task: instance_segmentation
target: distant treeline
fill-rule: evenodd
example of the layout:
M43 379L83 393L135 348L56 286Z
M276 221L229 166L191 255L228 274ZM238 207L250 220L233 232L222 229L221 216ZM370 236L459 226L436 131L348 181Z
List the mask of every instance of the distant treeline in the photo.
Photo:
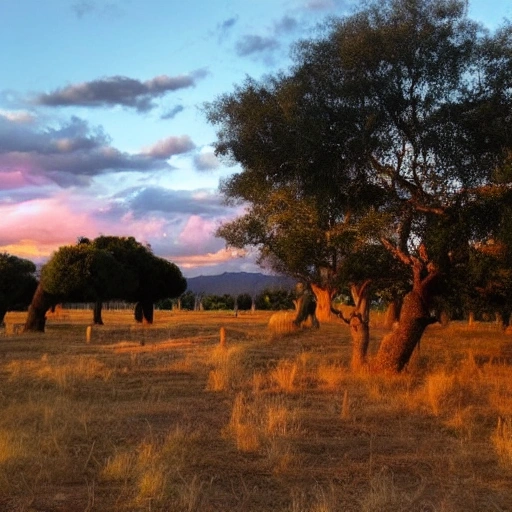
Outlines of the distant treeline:
M295 298L293 290L267 289L256 295L245 293L234 296L229 294L218 295L214 294L196 294L190 291L186 292L177 298L169 298L158 301L155 305L157 310L182 310L197 311L234 310L247 311L252 309L263 310L271 310L276 311L281 310L294 309L293 299ZM110 301L103 304L103 310L110 310L133 309L135 304L122 301ZM81 303L69 303L63 304L63 309L93 309L94 303L85 302Z

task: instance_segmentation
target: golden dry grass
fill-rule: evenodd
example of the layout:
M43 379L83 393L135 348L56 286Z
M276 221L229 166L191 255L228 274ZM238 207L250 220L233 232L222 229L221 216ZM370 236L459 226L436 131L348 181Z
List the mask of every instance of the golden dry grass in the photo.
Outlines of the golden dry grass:
M512 511L512 336L500 332L494 324L430 326L405 373L394 377L350 372L350 335L341 321L322 325L319 330L304 329L267 335L270 314L190 313L156 313L154 326L142 329L133 327L131 311L104 312L105 327L96 328L88 345L85 334L92 312L61 312L49 320L46 334L0 334L0 511L245 511L249 512L428 511ZM372 354L384 332L376 314L372 320ZM8 314L8 325L23 324L23 314ZM220 345L220 327L225 329L225 344Z

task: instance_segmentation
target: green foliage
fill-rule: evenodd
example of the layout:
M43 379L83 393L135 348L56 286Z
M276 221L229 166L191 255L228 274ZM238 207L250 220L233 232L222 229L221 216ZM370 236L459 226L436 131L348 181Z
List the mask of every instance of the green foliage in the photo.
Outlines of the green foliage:
M404 269L413 266L417 280L436 273L444 276L428 292L446 292L453 265L464 265L470 246L498 236L503 243L512 230L502 214L511 181L512 131L509 126L512 109L512 25L506 24L492 35L467 18L463 0L378 0L366 2L353 15L333 20L317 38L301 42L294 50L294 65L289 71L257 81L250 79L205 107L208 120L218 128L216 154L242 166L242 171L225 180L220 187L228 202L247 204L246 214L222 226L216 233L234 247L254 246L259 250L260 262L311 283L331 289L370 277L381 296L407 289L413 278ZM378 248L381 243L400 263L401 267ZM501 223L486 221L492 213Z
M122 298L121 294L117 295L118 291L115 284L122 281L121 269L112 254L104 250L100 250L89 244L80 244L75 246L64 246L59 249L42 269L41 278L45 292L53 296L58 300L79 301L88 301L105 300L109 298Z
M141 244L131 237L100 236L92 241L80 238L78 245L61 247L42 269L42 281L45 291L60 300L75 301L102 301L114 299L121 299L135 302L139 301L154 302L161 299L178 297L186 288L186 281L180 270L175 264L153 255L149 248Z
M251 309L252 308L253 300L251 295L247 293L243 293L239 295L238 295L236 299L238 309L242 311L247 311Z
M256 309L261 310L275 310L273 311L294 309L294 305L293 300L295 299L295 295L293 291L268 289L256 296L255 301Z
M28 305L37 285L35 274L36 268L33 262L5 253L0 253L0 324L6 312L10 310L26 307Z
M189 290L182 294L180 298L181 302L181 308L185 310L188 310L193 311L195 307L196 300L196 296L195 295L192 291Z
M217 310L233 310L235 305L235 299L232 295L225 294L221 296L217 295L208 295L203 297L201 302L203 306L204 310L210 311Z

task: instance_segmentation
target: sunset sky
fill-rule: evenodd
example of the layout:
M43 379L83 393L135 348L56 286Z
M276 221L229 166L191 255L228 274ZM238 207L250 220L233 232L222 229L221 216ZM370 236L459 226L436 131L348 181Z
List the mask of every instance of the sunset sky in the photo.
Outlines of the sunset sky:
M151 245L156 254L177 263L187 277L231 271L260 271L250 258L225 249L224 241L212 235L219 224L236 216L237 211L224 205L217 191L219 180L237 170L219 163L211 151L216 132L207 123L200 107L241 83L247 75L256 78L288 67L290 44L313 34L316 25L329 16L347 14L358 1L334 0L0 0L0 251L42 263L61 245L74 244L79 236L128 235ZM470 16L491 28L512 17L511 0L472 0L469 5Z

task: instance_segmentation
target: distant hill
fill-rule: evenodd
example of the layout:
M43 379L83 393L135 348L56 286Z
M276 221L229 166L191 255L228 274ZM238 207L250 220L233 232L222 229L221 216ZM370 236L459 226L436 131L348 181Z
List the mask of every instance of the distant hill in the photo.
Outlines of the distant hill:
M236 296L243 293L247 293L253 296L258 294L267 289L278 289L289 290L293 289L296 283L294 279L283 276L274 276L257 273L248 273L244 272L234 273L226 272L220 275L208 276L200 276L192 278L187 278L187 291L191 291L196 294L209 295L222 295L226 294Z

